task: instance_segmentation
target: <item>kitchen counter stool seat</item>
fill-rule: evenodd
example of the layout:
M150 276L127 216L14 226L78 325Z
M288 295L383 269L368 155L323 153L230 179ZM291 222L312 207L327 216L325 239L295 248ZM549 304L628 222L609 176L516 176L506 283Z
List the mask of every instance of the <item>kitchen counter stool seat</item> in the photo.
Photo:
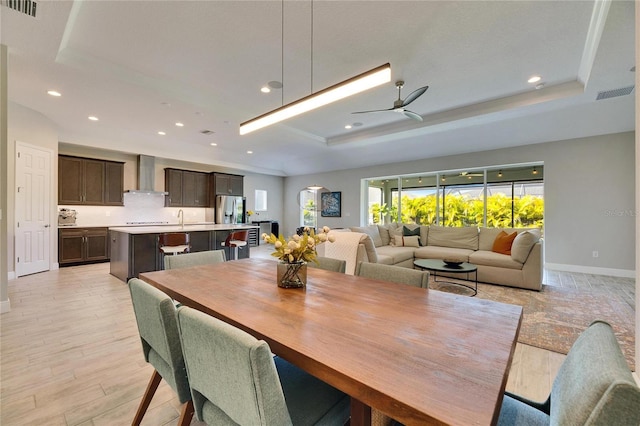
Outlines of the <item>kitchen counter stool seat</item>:
M248 230L242 230L240 231L231 232L226 239L222 244L223 247L228 247L233 248L233 255L230 254L230 260L238 260L238 247L247 246L248 242L248 237L249 233Z
M190 252L190 239L188 233L167 233L163 234L160 234L158 238L158 246L161 253L166 254L175 255L179 253L186 253Z

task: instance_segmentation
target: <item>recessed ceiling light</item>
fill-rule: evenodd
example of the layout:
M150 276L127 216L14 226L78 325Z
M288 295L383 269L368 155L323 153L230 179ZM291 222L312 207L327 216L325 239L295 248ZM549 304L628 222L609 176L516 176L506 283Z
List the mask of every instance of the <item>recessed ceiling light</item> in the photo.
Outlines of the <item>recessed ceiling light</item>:
M93 116L89 116L88 119L92 121L98 121L99 119L97 117Z
M276 81L270 81L267 83L267 87L271 89L281 89L283 86L282 82Z
M538 89L542 89L545 85L545 83L543 82L539 83L535 86L535 89L540 90Z
M253 151L249 150L248 149L247 154L253 154Z
M162 135L163 136L167 134L163 131L158 131L158 133L157 131L158 135Z
M209 144L212 146L217 146L217 143L213 142Z
M61 95L62 94L58 92L53 90L49 90L47 93L52 96L56 97L60 97Z
M180 122L177 122L174 124L178 127L184 127L184 124Z
M345 125L345 127L344 125L345 129L351 129L352 127L352 125Z
M535 83L540 81L541 80L541 76L535 75L528 79L528 83Z
M271 89L269 87L265 86L264 86L260 89L262 93L270 93Z
M359 127L363 125L363 123L359 122L354 122L353 125L355 127Z

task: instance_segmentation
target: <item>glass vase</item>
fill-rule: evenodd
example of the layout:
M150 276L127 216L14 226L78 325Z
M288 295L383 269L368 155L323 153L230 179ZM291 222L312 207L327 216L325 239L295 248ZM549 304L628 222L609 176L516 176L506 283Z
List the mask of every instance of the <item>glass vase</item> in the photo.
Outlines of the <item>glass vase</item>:
M279 262L277 265L277 283L279 287L286 288L299 288L305 286L307 281L307 266L306 262L289 263L283 262Z

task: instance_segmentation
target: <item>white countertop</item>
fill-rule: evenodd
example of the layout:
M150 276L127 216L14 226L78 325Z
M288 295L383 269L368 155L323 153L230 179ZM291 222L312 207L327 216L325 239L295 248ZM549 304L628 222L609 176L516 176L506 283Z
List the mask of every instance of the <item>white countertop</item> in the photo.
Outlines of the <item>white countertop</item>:
M259 229L258 225L242 224L185 224L184 227L177 225L142 226L133 226L109 227L109 230L131 234L148 234L174 232L191 232L204 231L227 230L252 229Z

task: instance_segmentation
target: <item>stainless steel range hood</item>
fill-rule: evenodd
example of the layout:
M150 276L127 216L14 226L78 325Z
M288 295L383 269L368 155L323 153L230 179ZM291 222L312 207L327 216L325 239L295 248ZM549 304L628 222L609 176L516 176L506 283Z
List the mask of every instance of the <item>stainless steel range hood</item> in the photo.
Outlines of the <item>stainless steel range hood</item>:
M161 195L168 195L168 193L163 191L155 191L155 157L144 155L138 155L138 189L125 191L126 193L135 194L145 194L152 195L156 194Z

